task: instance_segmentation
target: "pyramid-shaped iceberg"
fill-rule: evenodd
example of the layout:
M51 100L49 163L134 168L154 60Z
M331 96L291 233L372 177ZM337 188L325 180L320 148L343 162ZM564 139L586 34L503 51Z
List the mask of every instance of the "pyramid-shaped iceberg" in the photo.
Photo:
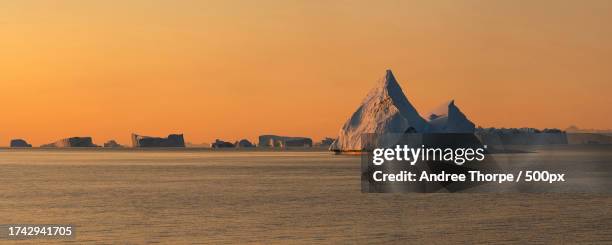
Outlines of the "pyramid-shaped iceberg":
M428 116L427 120L422 117L412 105L405 95L394 76L391 70L387 70L385 75L369 93L358 108L344 124L340 130L338 137L330 147L331 151L359 151L363 150L366 143L364 137L368 135L377 135L378 137L386 135L395 135L409 133L474 133L474 125L459 109L452 101L431 112Z
M336 141L331 145L330 150L337 151L357 151L362 149L362 136L368 134L399 134L407 132L425 132L428 127L427 123L419 114L406 97L394 76L391 70L387 70L385 75L378 83L376 87L371 90L358 108L343 126Z

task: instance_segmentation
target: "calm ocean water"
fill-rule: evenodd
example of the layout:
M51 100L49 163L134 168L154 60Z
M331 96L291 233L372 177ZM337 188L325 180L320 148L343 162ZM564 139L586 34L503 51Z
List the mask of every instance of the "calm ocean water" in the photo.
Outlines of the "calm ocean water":
M76 243L161 243L165 244L202 243L347 243L366 244L388 242L392 244L465 242L556 243L612 243L612 195L598 194L472 194L466 193L444 194L362 194L360 190L360 157L335 155L322 151L207 151L185 150L172 151L94 150L22 150L0 149L0 217L1 223L48 223L73 224L77 226ZM611 147L602 147L596 160L604 164L612 163ZM570 157L561 158L568 162L590 155L583 150L565 151ZM542 150L539 154L550 155L550 151ZM532 159L539 156L524 154Z

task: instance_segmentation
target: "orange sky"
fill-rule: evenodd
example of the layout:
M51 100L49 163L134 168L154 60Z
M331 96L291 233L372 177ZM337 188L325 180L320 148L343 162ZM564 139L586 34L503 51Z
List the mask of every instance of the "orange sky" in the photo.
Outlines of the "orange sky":
M0 1L0 145L7 145L11 138L24 138L36 145L71 136L92 136L98 145L111 138L127 144L131 131L152 136L184 131L187 142L210 142L217 138L234 140L245 137L251 139L266 133L312 137L317 140L325 136L334 136L386 68L392 68L410 100L422 114L452 97L476 125L515 127L566 127L573 123L584 128L612 128L612 27L612 1L319 1L132 1Z

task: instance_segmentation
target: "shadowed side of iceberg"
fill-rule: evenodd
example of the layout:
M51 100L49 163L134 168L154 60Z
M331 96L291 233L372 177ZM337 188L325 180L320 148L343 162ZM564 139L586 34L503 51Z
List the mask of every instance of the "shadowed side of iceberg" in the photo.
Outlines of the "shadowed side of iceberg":
M429 133L475 133L475 124L470 121L467 117L455 104L454 100L451 100L428 113L427 119L429 126Z
M99 147L93 143L93 141L92 137L72 137L68 138L62 139L52 143L41 145L41 147L46 148L63 148L84 147Z
M183 134L171 134L165 138L159 137L143 136L135 134L132 134L132 143L134 148L151 147L185 147L185 144Z

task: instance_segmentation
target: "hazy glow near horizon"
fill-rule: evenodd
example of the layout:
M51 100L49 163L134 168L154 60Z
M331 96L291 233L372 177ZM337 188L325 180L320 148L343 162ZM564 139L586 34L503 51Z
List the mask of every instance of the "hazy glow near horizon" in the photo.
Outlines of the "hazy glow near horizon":
M409 99L422 114L451 98L478 125L503 127L565 127L574 124L584 128L611 128L612 50L612 1L160 1L1 1L0 6L0 145L6 145L11 138L25 138L36 146L69 136L92 136L98 145L111 138L126 145L132 132L147 135L164 135L177 132L185 133L186 140L195 143L210 142L217 138L232 140L243 138L255 139L258 135L267 133L312 137L317 140L325 136L335 136L344 122L354 111L368 91L389 67L393 70Z

